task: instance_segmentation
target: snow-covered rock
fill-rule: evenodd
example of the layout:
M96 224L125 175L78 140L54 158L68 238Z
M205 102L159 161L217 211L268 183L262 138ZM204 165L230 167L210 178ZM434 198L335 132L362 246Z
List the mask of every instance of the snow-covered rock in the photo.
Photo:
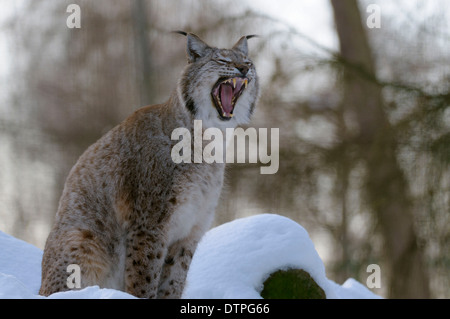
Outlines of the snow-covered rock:
M277 215L267 214L262 214L232 221L212 229L204 236L199 244L191 264L183 297L188 298L261 298L260 294L264 282L270 274L280 269L296 268L305 270L324 291L328 298L380 298L353 279L348 279L342 287L327 278L324 265L313 244L306 230L291 219Z

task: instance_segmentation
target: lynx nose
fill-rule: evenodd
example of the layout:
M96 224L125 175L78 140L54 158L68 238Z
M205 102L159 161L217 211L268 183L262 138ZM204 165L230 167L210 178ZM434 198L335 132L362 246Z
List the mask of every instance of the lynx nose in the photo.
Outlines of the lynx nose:
M244 76L248 73L249 69L249 67L247 65L243 64L237 64L239 65L235 65L236 69L238 69L243 76Z

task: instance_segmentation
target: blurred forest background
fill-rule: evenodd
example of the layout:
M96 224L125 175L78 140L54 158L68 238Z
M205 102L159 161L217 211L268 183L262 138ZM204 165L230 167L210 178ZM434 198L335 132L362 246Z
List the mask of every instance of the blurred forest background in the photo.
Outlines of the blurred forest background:
M271 10L260 10L259 6L267 8L268 1L212 1L76 0L16 1L0 0L1 21L0 70L0 229L43 248L53 220L66 176L78 158L87 147L139 107L165 101L174 88L185 63L185 38L169 31L184 30L196 33L213 46L229 47L242 35L257 33L260 37L249 41L250 53L260 74L262 95L251 127L280 128L280 168L276 175L260 175L258 164L234 164L228 166L226 187L216 215L216 225L244 216L261 213L277 213L294 219L308 230L326 266L328 277L340 284L350 276L366 284L368 265L374 263L381 266L382 287L373 292L392 298L450 298L450 3L446 0L357 1L353 0L300 1L289 11L295 1L272 1ZM81 6L81 29L68 29L66 7L73 2ZM369 28L367 7L374 3L381 7L381 28ZM323 14L315 19L310 9L319 4ZM295 8L300 8L298 23L291 23L296 14ZM288 11L290 19L282 17Z

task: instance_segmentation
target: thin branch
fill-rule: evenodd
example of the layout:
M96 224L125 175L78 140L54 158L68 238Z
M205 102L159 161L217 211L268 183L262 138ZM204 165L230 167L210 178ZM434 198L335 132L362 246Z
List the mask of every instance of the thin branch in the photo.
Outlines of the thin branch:
M441 99L448 100L450 97L450 91L438 94L431 94L426 92L423 88L400 82L389 81L378 79L375 74L371 73L362 66L351 62L346 59L337 51L322 45L296 28L296 27L286 22L268 15L255 12L251 10L247 10L244 14L232 17L222 18L223 22L227 20L233 21L245 18L257 18L282 25L286 27L286 31L279 31L270 35L275 37L277 33L280 34L285 33L299 37L313 46L330 56L329 64L338 63L357 72L358 75L382 87L389 87L395 89L417 94L419 96L434 99Z

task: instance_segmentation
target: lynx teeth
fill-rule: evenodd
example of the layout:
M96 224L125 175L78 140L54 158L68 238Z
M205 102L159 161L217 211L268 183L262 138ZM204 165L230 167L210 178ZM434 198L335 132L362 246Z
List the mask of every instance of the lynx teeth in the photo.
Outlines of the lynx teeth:
M247 88L248 84L248 79L244 79L244 84L245 90Z
M232 79L233 83L233 88L236 88L236 80L237 82L236 78L234 78Z
M226 112L222 112L223 117L227 117L227 115ZM228 115L228 117L232 118L234 115L234 113L233 115L232 113Z

